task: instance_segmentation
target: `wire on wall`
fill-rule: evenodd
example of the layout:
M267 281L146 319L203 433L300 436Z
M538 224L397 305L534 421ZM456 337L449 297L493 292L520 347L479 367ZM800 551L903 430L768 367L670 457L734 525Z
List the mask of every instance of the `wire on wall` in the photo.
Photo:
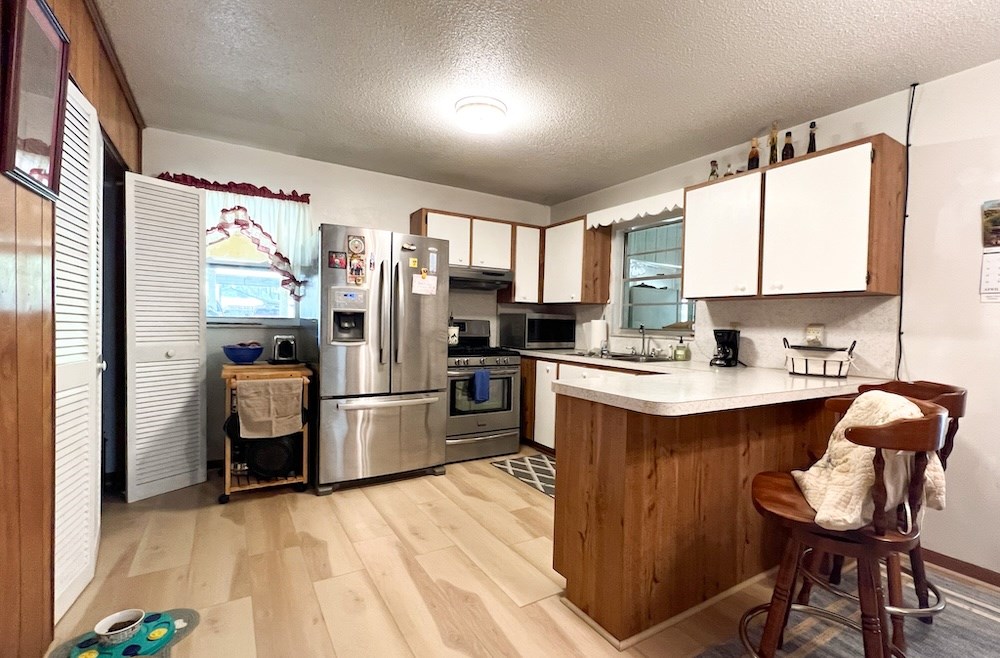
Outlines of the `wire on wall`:
M905 252L906 228L909 215L908 208L910 169L911 129L914 104L916 89L919 83L911 83L908 102L905 139L905 168L904 175L902 233L900 263L900 290L897 344L897 357L894 376L897 381L900 377L900 373L903 357L903 311L905 266L904 268Z

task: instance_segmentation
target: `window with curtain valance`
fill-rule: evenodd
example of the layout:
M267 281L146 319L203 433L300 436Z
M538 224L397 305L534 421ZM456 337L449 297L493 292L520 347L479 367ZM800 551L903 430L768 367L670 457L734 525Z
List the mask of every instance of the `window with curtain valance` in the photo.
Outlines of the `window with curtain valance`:
M312 229L308 194L276 192L244 183L215 183L185 175L161 174L161 178L206 189L205 217L206 251L206 315L208 319L292 319L298 316L297 303L302 293L301 267L304 262L306 244Z

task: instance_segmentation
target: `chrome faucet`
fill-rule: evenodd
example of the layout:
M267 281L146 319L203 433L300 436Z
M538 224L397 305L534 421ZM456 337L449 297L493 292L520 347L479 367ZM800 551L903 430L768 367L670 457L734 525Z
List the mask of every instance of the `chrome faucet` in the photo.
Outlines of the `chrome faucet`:
M646 346L646 337L644 324L640 324L639 330L641 338L641 349L640 356L648 356Z

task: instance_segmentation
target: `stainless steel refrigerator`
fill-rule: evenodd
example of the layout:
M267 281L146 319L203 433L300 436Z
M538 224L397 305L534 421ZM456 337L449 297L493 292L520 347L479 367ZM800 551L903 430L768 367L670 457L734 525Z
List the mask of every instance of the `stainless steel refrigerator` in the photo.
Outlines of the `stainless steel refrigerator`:
M447 241L380 230L323 224L311 243L306 289L301 308L304 327L302 353L314 368L318 379L319 402L314 475L318 493L329 493L341 483L372 477L440 467L444 464L447 411L447 342L449 274Z

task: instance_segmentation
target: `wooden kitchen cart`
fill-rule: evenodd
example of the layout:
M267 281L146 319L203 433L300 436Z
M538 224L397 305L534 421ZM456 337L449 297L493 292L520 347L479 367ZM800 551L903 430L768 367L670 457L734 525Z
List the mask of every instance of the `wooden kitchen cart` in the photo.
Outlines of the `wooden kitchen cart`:
M248 365L227 364L223 366L221 377L225 382L226 387L225 404L225 418L236 412L237 398L237 382L247 380L301 378L303 388L302 403L304 408L308 408L309 400L309 384L313 373L308 366L301 364L277 365L255 363ZM219 495L219 504L228 503L231 493L292 484L297 491L305 491L308 480L308 422L302 426L302 464L299 472L296 476L261 479L247 472L233 473L232 440L227 433L225 437L225 449L223 474L224 478L224 493Z

